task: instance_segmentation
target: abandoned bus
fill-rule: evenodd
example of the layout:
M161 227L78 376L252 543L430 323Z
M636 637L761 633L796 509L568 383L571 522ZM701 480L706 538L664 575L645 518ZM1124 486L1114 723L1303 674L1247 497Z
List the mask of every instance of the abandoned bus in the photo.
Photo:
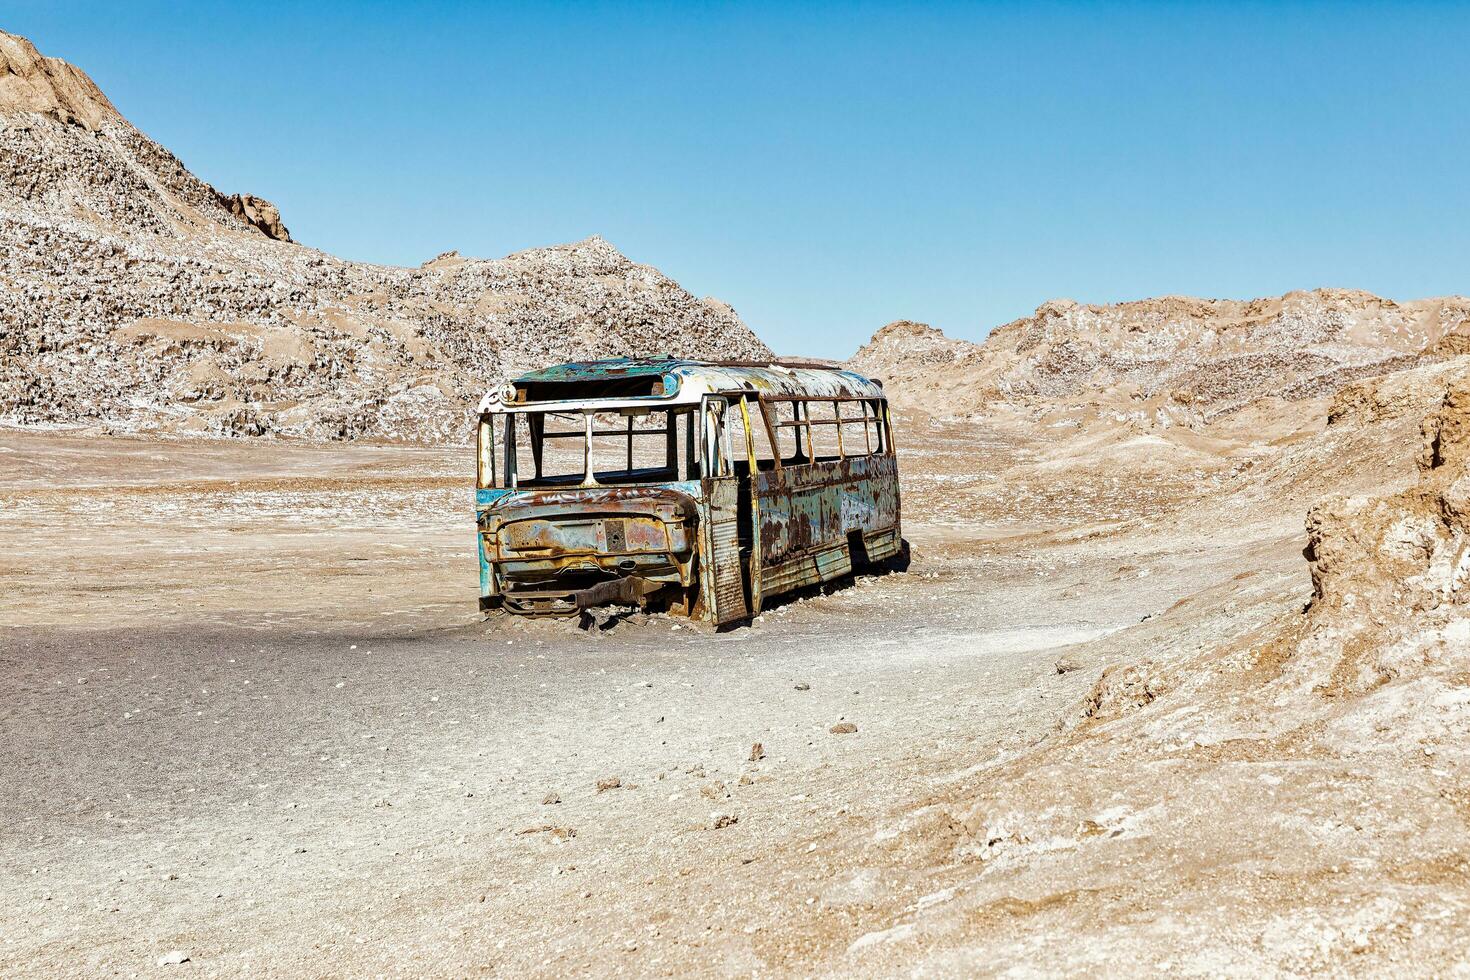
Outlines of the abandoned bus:
M754 616L772 596L897 557L902 552L899 489L890 415L881 383L825 365L624 358L558 365L520 377L485 396L479 407L477 505L482 607L529 615L568 615L606 604L650 606L723 625Z

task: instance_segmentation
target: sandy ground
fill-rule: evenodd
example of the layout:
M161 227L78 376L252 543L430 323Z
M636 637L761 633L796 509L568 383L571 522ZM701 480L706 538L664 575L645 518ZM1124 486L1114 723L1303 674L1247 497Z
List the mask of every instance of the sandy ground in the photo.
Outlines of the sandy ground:
M1013 434L954 423L913 424L904 432L905 531L916 549L912 568L778 606L750 627L719 634L660 617L604 632L478 616L467 455L459 449L158 441L8 430L0 434L0 772L0 975L145 975L175 949L190 959L167 970L218 975L708 974L895 972L907 961L881 957L895 913L936 903L935 855L864 853L898 835L914 809L976 771L1051 736L1098 678L1089 650L1114 649L1182 598L1227 585L1248 568L1272 579L1271 602L1308 594L1298 518L1269 516L1223 540L1212 528L1154 524L1237 463L1201 454L1192 469L1152 443L1127 450L1123 465L1073 471L1070 493L1050 483L1046 450ZM973 958L937 971L971 972ZM1157 474L1140 494L1135 473Z

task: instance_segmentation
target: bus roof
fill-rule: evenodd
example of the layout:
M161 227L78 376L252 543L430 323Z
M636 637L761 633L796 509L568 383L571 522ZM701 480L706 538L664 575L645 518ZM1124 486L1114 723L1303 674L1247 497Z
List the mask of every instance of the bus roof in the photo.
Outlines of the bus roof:
M697 404L705 394L744 391L779 397L846 398L883 398L882 383L834 366L811 362L760 361L756 362L706 361L672 358L623 358L564 363L527 373L486 394L480 405L480 412L509 412L536 406L574 408L589 402L635 405Z

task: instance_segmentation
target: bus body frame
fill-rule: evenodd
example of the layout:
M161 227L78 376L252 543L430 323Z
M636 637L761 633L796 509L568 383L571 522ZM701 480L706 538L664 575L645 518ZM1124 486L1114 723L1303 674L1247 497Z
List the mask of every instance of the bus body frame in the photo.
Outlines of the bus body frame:
M476 500L481 606L527 615L568 615L603 604L652 605L720 625L756 616L769 598L899 558L905 554L891 416L881 383L828 365L787 362L711 362L668 358L618 359L563 364L526 374L487 393L479 405ZM627 437L617 468L599 469L599 440ZM547 476L555 448L580 442L582 451L563 449L561 475ZM571 426L554 432L553 421Z

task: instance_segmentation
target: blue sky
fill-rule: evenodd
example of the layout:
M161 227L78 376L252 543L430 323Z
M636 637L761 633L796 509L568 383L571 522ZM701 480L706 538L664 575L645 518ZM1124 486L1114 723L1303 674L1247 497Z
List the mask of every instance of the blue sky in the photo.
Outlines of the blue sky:
M695 292L724 299L783 353L844 356L890 319L919 319L971 340L1057 296L1101 303L1169 293L1244 298L1324 285L1363 288L1399 299L1470 291L1470 7L1446 4L629 4L32 2L11 0L0 25L85 68L133 122L222 190L255 192L276 202L297 239L345 257L413 266L448 248L483 257L601 234L636 260L656 265Z

